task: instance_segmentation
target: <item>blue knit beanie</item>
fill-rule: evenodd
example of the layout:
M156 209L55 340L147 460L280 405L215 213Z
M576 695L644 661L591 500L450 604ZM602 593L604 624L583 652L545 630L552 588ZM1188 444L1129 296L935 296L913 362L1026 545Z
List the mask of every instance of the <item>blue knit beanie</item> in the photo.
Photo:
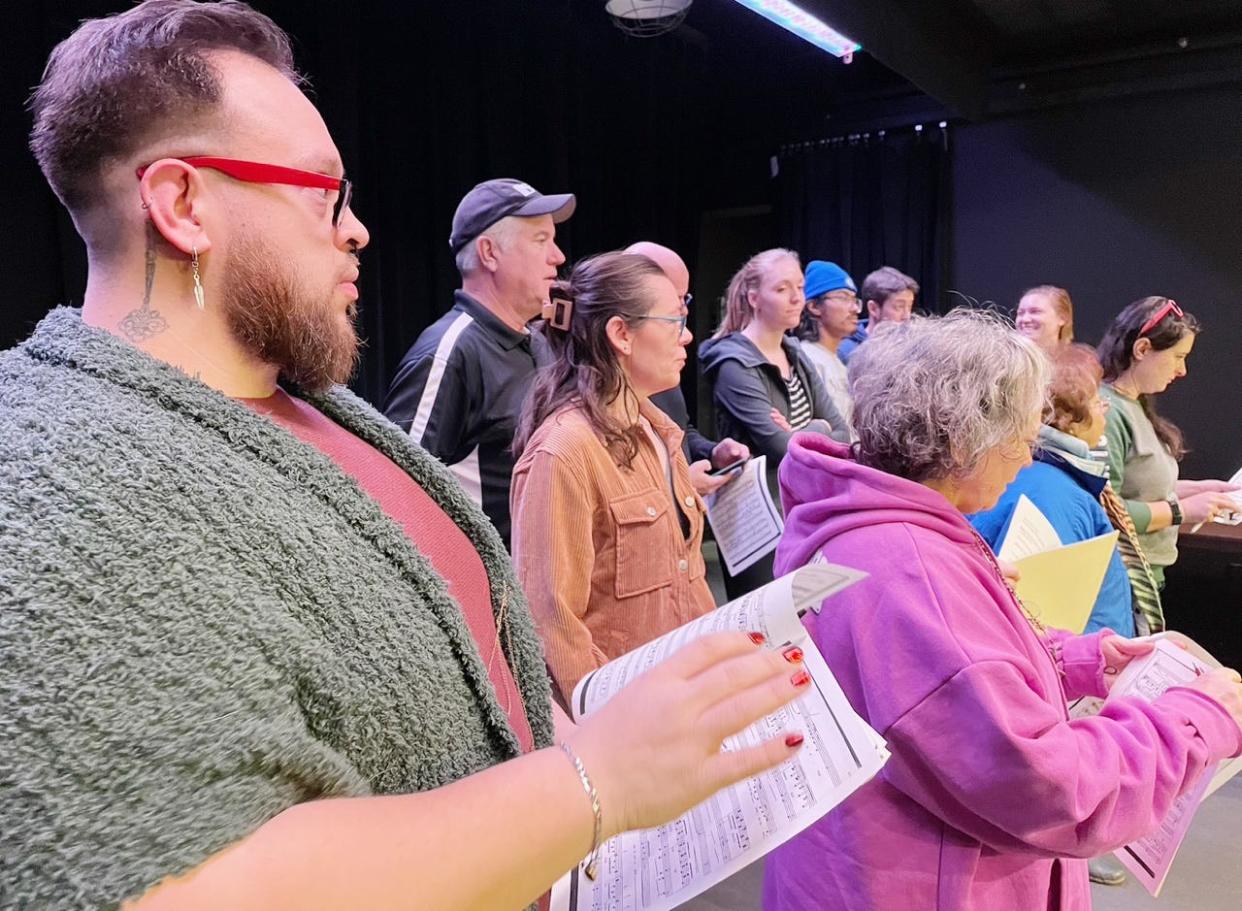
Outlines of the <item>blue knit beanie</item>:
M841 267L834 263L825 261L813 260L806 265L804 276L804 297L809 300L831 291L842 289L848 289L857 293L857 288L853 280Z

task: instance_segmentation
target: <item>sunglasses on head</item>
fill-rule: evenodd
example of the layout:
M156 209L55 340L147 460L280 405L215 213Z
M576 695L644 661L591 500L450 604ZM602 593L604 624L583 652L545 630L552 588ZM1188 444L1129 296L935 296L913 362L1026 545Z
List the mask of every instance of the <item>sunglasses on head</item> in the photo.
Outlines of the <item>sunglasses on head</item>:
M1138 334L1139 338L1145 335L1152 330L1170 313L1175 314L1179 319L1184 317L1184 313L1178 304L1173 299L1168 299L1164 305L1156 310L1152 316L1143 324Z

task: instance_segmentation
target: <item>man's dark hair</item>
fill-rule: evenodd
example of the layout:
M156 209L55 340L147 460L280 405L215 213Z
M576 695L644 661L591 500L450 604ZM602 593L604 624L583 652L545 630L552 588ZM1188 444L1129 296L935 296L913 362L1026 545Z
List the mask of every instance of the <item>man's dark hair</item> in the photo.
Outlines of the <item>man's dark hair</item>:
M199 2L192 0L147 0L125 13L87 21L52 51L41 82L29 100L34 119L30 147L54 192L72 213L87 210L101 202L98 177L107 165L218 105L223 92L219 75L203 52L233 49L267 63L300 84L287 35L271 19L239 1Z
M860 298L863 302L873 301L882 306L892 296L907 290L917 294L920 286L913 278L890 266L882 266L866 276L861 287Z

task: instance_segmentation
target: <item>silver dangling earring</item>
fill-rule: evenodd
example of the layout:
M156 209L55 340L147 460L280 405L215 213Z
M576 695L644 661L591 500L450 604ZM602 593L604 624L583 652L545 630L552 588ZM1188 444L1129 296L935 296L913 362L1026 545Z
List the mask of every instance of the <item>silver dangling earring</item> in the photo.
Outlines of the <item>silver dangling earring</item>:
M205 308L205 297L199 269L199 265L198 252L196 246L192 246L192 262L191 262L193 285L193 292L197 307L202 312Z

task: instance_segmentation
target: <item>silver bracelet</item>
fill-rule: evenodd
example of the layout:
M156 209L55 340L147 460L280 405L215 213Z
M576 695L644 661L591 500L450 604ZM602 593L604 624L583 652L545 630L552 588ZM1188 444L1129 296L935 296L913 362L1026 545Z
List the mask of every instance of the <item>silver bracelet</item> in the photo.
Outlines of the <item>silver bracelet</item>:
M560 742L561 749L573 764L585 792L591 803L591 807L594 817L594 824L592 845L584 869L585 876L594 883L598 870L598 858L602 829L602 812L598 794L582 762L566 742Z

